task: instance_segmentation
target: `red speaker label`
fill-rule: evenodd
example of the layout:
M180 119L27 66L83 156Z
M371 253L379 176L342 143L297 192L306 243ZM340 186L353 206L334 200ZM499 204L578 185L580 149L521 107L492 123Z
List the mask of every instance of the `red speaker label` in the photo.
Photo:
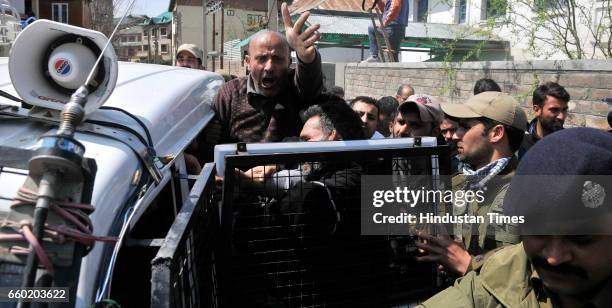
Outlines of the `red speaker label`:
M71 70L71 65L69 61L66 59L60 58L58 59L57 59L54 65L54 67L57 73L64 76L69 74Z

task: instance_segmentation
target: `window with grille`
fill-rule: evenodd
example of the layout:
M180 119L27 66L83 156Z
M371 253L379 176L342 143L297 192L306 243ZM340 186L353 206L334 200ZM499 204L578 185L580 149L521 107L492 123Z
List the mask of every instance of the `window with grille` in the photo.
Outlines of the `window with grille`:
M457 22L460 24L462 24L466 22L467 10L467 0L458 0L457 5Z
M52 3L52 20L63 23L68 23L68 3Z
M418 0L417 3L417 22L427 22L428 10L428 0Z
M250 26L256 25L260 24L262 20L262 16L261 15L257 15L249 14L247 16L247 24Z
M508 4L507 0L485 0L485 18L493 18L500 17L505 15L507 10Z

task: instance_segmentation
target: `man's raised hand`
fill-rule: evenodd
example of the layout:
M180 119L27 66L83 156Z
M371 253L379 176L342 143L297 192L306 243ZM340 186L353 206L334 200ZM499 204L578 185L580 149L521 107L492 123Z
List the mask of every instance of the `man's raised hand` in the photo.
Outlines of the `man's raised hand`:
M320 34L316 33L320 26L319 24L314 24L309 27L303 32L300 31L311 13L306 12L299 17L294 25L291 19L287 4L283 2L281 10L285 28L285 32L287 40L291 48L295 50L299 59L305 63L311 63L315 60L316 52L315 42L320 39Z

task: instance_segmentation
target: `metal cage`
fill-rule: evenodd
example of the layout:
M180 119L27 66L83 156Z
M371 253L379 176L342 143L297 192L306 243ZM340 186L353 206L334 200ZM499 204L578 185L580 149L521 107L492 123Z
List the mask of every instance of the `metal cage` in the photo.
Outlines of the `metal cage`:
M218 232L218 213L214 197L215 181L214 164L210 163L205 165L197 179L163 242L161 247L152 262L151 293L151 307L218 307L216 260L214 247Z
M307 307L340 306L389 306L411 303L427 298L438 290L441 281L433 264L418 263L409 255L416 250L414 244L415 238L410 236L362 236L360 232L360 183L362 175L396 175L395 181L410 181L410 175L429 175L433 181L432 185L450 187L450 177L440 176L450 174L450 151L446 146L393 149L344 150L314 153L231 155L225 157L225 169L218 253L218 276L221 306L242 306ZM281 171L265 177L250 168L264 165Z

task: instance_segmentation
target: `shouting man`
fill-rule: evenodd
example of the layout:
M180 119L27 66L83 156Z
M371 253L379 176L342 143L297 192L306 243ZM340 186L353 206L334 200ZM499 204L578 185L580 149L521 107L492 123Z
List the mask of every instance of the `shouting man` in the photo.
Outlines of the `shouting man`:
M313 24L302 32L302 29L310 13L304 13L294 24L291 20L286 3L283 3L282 8L286 36L280 33L271 31L260 33L251 39L245 60L250 72L248 76L229 81L220 89L213 107L216 114L215 122L221 125L217 135L208 139L220 143L245 142L277 142L286 137L297 136L302 128L298 112L308 106L323 89L320 56L314 44L321 36L315 32L319 29L319 24ZM291 63L290 53L291 49L295 50L298 64L295 70L288 68Z

